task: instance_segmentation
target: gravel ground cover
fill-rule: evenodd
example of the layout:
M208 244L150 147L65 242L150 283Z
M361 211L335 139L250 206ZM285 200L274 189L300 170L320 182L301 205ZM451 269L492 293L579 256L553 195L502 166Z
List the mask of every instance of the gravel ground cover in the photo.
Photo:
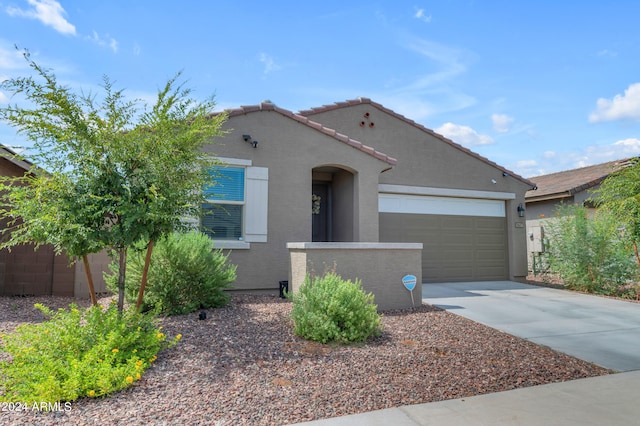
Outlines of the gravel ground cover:
M94 425L117 424L144 425L280 425L358 413L398 406L456 398L606 374L610 371L495 330L426 304L409 310L386 312L383 318L383 334L362 344L347 346L325 345L306 341L293 335L290 317L291 303L274 296L234 295L231 306L207 312L207 320L199 321L197 313L162 319L163 330L170 336L180 333L184 336L177 347L161 352L153 367L129 389L101 399L83 398L52 412L32 410L0 412L0 425ZM21 323L43 321L43 315L33 307L34 303L43 303L51 308L65 307L75 300L56 297L0 298L0 333L11 331ZM102 298L101 303L108 303L110 299Z

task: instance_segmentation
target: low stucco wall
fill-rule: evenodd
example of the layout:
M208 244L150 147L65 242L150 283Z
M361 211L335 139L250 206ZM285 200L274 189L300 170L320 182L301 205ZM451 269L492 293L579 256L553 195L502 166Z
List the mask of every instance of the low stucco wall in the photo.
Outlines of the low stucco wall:
M293 293L297 292L307 275L321 275L325 272L333 270L343 278L352 280L359 279L365 291L373 293L379 311L409 308L413 306L419 306L422 302L422 244L418 243L329 243L294 242L286 244L290 254L289 287ZM414 275L417 280L413 293L413 303L411 294L402 283L402 278L407 275Z

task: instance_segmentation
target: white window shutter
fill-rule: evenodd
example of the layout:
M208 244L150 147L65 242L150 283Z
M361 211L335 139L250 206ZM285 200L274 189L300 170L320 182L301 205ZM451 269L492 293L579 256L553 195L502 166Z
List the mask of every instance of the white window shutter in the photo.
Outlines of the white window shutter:
M262 167L246 167L246 190L245 213L245 242L267 242L268 212L268 168Z

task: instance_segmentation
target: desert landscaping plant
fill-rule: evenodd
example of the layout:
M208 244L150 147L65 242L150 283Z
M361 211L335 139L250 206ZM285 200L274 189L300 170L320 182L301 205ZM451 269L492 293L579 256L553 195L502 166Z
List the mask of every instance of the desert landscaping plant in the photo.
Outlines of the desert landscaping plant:
M296 294L290 296L293 302L292 317L294 324L294 333L304 338L322 343L333 342L347 343L365 341L368 337L378 335L380 331L380 316L377 311L373 294L364 291L359 280L353 281L343 279L334 272L328 272L324 276L311 278L308 275Z
M546 226L548 242L547 249L551 271L558 274L568 288L599 294L619 295L629 283L637 278L637 271L631 249L632 243L624 231L618 218L605 211L599 211L590 218L583 206L564 206L559 208L557 218L548 222Z
M631 242L638 269L640 270L640 255L638 247L640 240L640 162L637 157L631 160L627 166L623 167L610 175L604 180L597 191L595 191L593 198L596 203L602 210L607 211L617 218L620 226L624 226L625 233Z
M83 310L72 304L68 309L53 311L42 305L35 305L50 319L44 323L20 325L14 332L3 335L0 351L8 354L10 359L0 363L0 401L21 403L27 406L43 403L70 402L82 397L100 397L128 387L140 379L143 373L152 365L160 351L173 345L182 337L178 335L171 339L163 333L152 316L140 314L133 309L120 313L114 303L105 309L98 305Z
M224 290L229 288L236 277L236 266L229 263L228 258L221 250L215 248L212 240L205 234L195 231L184 233L173 233L158 242L151 258L148 271L147 286L142 305L143 310L149 310L168 315L189 313L201 308L219 307L228 303L230 297ZM125 284L125 296L131 304L137 301L139 283L145 267L145 251L130 251L127 268L128 272ZM110 289L117 289L117 265L111 264L112 275L104 277Z
M217 163L215 157L205 154L201 148L223 133L220 127L226 118L225 114L213 114L215 103L212 97L201 103L190 97L191 91L178 81L181 74L176 74L159 91L154 105L140 109L137 101L128 100L123 90L116 90L108 78L104 77L104 94L100 98L94 93L76 92L58 82L54 73L38 65L25 50L24 57L34 76L7 79L0 83L0 89L11 96L14 102L0 108L0 118L34 143L27 159L43 169L17 178L3 178L0 218L8 220L11 239L4 246L29 242L40 244L50 243L76 257L108 248L118 260L118 308L122 312L124 303L124 286L128 248L145 239L149 261L155 241L175 230L187 228L182 218L198 216L204 199L202 191L211 181L210 168ZM139 288L139 302L143 296L146 276L143 272Z

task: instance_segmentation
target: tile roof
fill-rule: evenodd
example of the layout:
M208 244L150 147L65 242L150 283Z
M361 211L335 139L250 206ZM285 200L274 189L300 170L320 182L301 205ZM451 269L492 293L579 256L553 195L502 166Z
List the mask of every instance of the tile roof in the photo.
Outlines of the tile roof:
M557 199L569 197L579 192L595 187L613 172L621 168L629 165L631 159L627 158L575 169L528 178L535 183L538 189L528 191L525 195L526 201L536 201L552 199Z
M397 161L395 158L389 156L347 136L339 133L336 130L328 128L319 123L315 122L304 116L279 107L269 101L264 101L258 105L246 106L226 110L229 117L244 115L254 112L261 111L273 111L283 115L315 130L323 133L345 144L374 157L391 165L396 165Z
M482 161L510 176L532 187L535 186L533 182L499 165L459 144L408 118L389 109L378 103L374 102L370 99L361 97L361 98L339 102L332 104L301 111L298 113L303 116L310 116L332 110L364 104L370 105L408 124L419 129L465 153Z
M27 171L31 170L33 167L33 163L25 159L21 158L19 154L9 147L5 145L0 144L0 156L6 159L10 162Z

